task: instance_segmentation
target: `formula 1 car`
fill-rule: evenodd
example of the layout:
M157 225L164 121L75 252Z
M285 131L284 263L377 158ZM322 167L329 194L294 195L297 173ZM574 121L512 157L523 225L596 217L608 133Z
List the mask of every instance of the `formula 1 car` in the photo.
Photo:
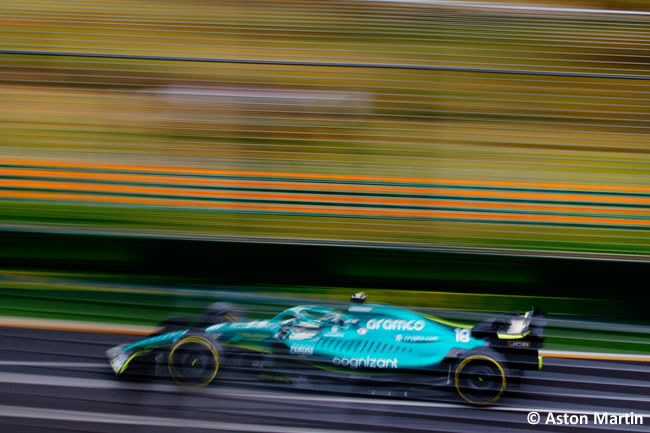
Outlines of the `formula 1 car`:
M252 370L261 377L280 378L288 383L304 383L315 378L321 380L339 379L355 385L372 383L373 393L382 386L389 386L392 395L398 395L396 388L403 390L402 395L412 395L415 387L430 389L436 384L455 389L460 397L471 404L482 405L492 404L500 399L513 379L520 377L523 370L541 369L542 361L537 352L543 343L543 318L534 310L525 314L508 313L479 323L471 327L401 308L379 304L366 304L364 294L355 294L346 312L318 306L297 306L286 310L268 320L243 321L229 304L217 303L208 308L195 327L191 327L178 319L167 321L165 329L143 340L114 347L106 352L115 375L123 375L127 370L147 368L156 376L168 376L185 388L198 388L209 384L219 375L228 374L228 367Z

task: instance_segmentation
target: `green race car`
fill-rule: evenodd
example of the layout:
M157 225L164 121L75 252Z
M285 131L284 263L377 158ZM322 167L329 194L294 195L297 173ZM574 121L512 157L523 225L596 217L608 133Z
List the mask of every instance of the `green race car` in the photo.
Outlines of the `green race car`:
M290 308L267 320L243 321L230 304L213 304L193 328L177 319L168 321L165 329L143 340L114 347L106 352L116 375L144 369L156 376L169 376L182 387L195 388L207 385L219 376L245 371L259 376L287 382L320 384L336 379L356 388L369 386L374 395L390 389L390 395L402 394L411 396L431 389L435 384L453 388L463 400L473 404L486 405L498 401L513 381L517 381L523 370L539 369L543 362L537 353L543 342L543 318L534 310L525 314L507 314L470 326L454 323L407 309L379 304L366 304L364 294L355 294L346 312L330 308L307 305Z

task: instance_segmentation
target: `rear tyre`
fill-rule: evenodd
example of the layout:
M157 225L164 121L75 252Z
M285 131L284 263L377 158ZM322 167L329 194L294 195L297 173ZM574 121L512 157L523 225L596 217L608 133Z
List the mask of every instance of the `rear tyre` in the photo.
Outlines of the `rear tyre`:
M204 387L213 381L219 370L220 362L219 347L206 337L198 335L192 335L183 338L175 344L169 352L168 361L168 368L171 378L178 384L183 387L192 389Z
M483 352L479 353L471 353L459 362L455 369L454 382L457 391L464 400L475 405L488 405L497 402L502 396L506 389L507 384L506 377L506 372L503 361L498 354L491 352Z

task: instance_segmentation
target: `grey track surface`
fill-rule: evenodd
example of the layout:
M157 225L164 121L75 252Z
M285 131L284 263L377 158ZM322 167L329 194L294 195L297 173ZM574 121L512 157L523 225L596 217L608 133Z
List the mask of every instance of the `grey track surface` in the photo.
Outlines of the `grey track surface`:
M315 392L290 390L284 385L223 378L209 387L196 391L187 391L165 380L156 383L119 380L113 376L103 353L108 347L139 338L123 335L0 328L0 432L202 432L206 431L302 433L321 432L440 432L599 431L650 432L650 363L546 358L544 371L530 373L523 384L491 408L476 408L461 404L452 393L439 390L432 401L393 398L338 392ZM554 413L588 414L589 425L576 426L528 425L527 414L533 410L539 411L544 421L550 409ZM592 425L594 412L645 414L644 425Z

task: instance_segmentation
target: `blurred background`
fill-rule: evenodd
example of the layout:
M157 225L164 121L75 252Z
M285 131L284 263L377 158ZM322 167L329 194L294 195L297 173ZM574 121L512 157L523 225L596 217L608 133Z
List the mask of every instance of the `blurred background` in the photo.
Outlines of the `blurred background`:
M648 15L588 13L584 11L483 7L479 4L410 2L175 1L39 2L7 0L2 3L2 200L2 225L12 227L208 238L225 237L417 247L465 247L647 255L650 251L648 152L650 55Z
M472 323L498 312L528 310L535 304L548 312L547 350L634 355L637 361L650 354L647 284L650 249L650 6L643 0L492 2L437 1L151 0L3 0L0 9L0 324L20 333L24 328L145 332L170 315L197 313L214 300L232 301L254 317L264 317L301 302L343 305L353 291L366 290L370 301L389 302ZM0 348L2 356L18 359L36 348L23 352ZM58 348L40 353L55 361Z

